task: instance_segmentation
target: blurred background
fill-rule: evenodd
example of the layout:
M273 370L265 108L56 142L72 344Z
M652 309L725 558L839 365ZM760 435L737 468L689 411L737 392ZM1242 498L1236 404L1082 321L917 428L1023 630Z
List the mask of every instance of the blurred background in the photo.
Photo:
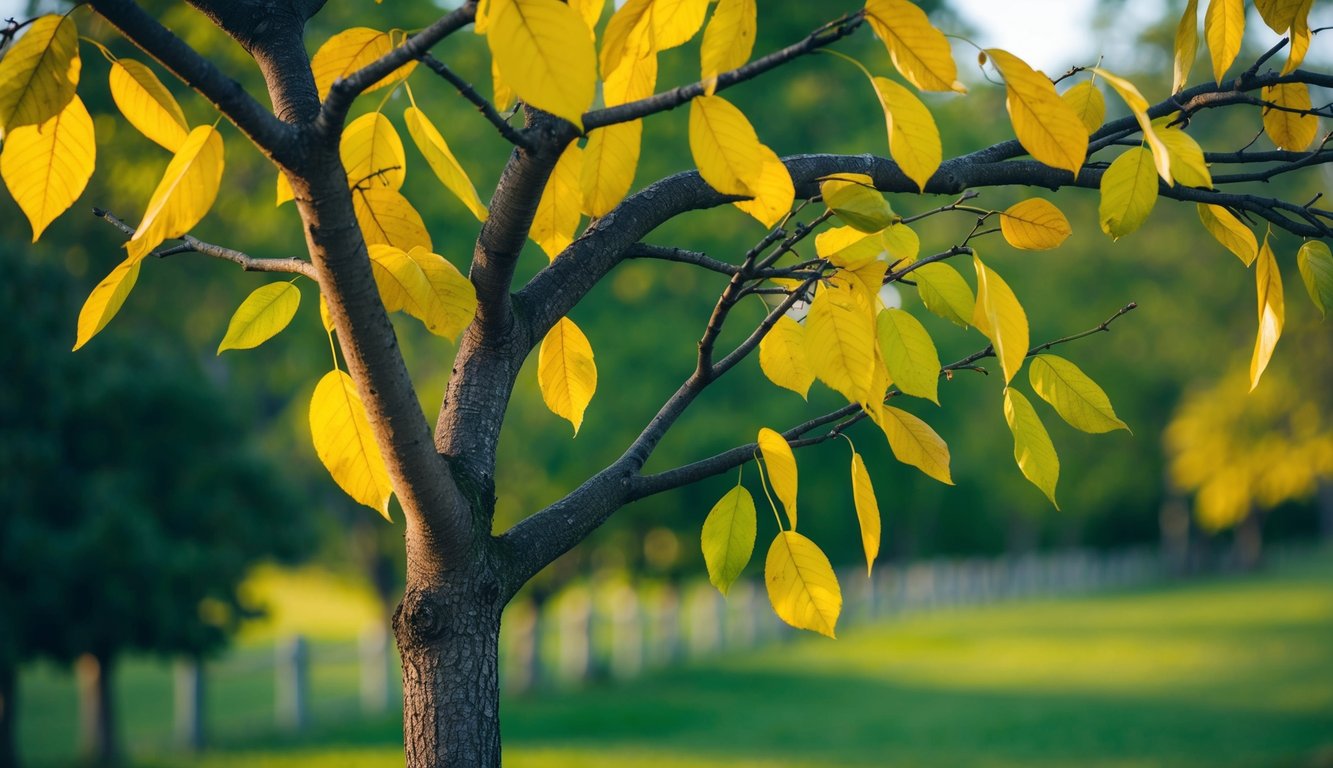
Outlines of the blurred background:
M506 742L512 765L1333 765L1333 343L1295 273L1296 238L1273 235L1288 294L1287 328L1259 390L1247 396L1254 277L1203 232L1192 207L1162 200L1143 229L1113 244L1096 227L1096 194L1072 189L1050 197L1069 217L1075 234L1056 252L1019 252L990 237L978 246L1024 302L1035 343L1091 328L1133 300L1140 307L1103 333L1061 350L1101 384L1133 432L1091 437L1046 418L1062 463L1059 512L1015 468L996 378L962 373L940 389L941 405L909 403L952 447L954 488L895 462L873 426L849 432L870 468L884 519L883 549L873 579L867 579L840 440L800 453L805 530L839 567L847 603L837 643L797 635L770 614L757 561L725 604L708 585L697 538L705 513L736 481L728 475L633 505L537 578L510 607L502 647ZM256 350L213 355L232 310L267 278L189 253L149 262L123 311L84 351L68 353L83 297L121 258L122 234L89 213L94 204L135 222L170 157L113 115L103 58L85 44L82 96L96 117L99 168L83 198L37 245L12 200L0 202L0 309L11 327L0 350L0 718L25 766L120 758L138 765L400 765L396 663L386 627L401 588L402 529L343 497L312 453L306 420L311 390L330 363L311 282L298 280L304 300L291 328ZM716 275L666 263L628 261L571 313L595 349L600 385L578 437L542 405L532 364L522 373L501 441L497 530L556 500L615 458L694 366L695 344L723 284ZM1157 101L1170 90L1171 39L1183 2L924 2L941 28L1016 53L1052 74L1099 60ZM882 114L861 73L831 56L812 56L728 92L778 154L887 152ZM712 388L669 435L648 471L688 462L837 407L838 396L816 384L808 403L765 382L755 359ZM292 207L274 207L275 172L227 126L227 167L218 204L193 235L262 257L301 256L304 242ZM959 39L955 52L969 97L928 96L950 157L1010 138L1002 91L974 66L975 48ZM507 146L457 95L422 71L411 82L484 197L493 189ZM410 152L405 192L426 218L438 251L464 271L478 225ZM749 217L723 210L681 217L647 238L734 261L764 233ZM311 26L311 48L347 25L417 28L439 13L430 4L330 3ZM146 2L185 40L262 94L246 55L181 3ZM756 54L789 44L857 3L762 3ZM636 187L691 166L683 110L647 121ZM412 320L395 318L427 414L438 407L453 350ZM1261 129L1257 107L1201 114L1190 131L1207 150L1236 150ZM460 34L437 53L487 93L490 63L481 39ZM976 338L924 312L906 295L948 362L976 350ZM1266 186L1266 193L1301 202L1329 189L1329 174L1318 169ZM973 219L932 217L918 229L928 253L957 242ZM694 79L698 42L662 56L659 89ZM882 46L863 33L838 46L881 75L891 70ZM84 10L79 28L121 56L133 51ZM1000 210L1034 191L990 189L973 204ZM1277 40L1253 14L1243 61ZM192 123L215 119L206 102L172 85ZM899 214L921 213L947 199L892 198ZM519 280L547 263L530 244ZM737 320L759 320L759 304L739 307ZM384 109L396 121L406 102L401 92ZM1316 36L1311 67L1331 61ZM761 498L753 466L743 481ZM0 14L31 12L11 1Z

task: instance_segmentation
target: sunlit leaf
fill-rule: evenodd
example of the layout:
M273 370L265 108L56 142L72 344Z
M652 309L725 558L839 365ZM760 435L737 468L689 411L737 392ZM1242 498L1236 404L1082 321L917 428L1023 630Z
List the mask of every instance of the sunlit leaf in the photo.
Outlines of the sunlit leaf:
M492 57L506 82L524 102L569 121L581 129L581 116L592 103L595 93L597 67L596 55L585 24L578 12L559 0L492 0L487 38Z
M973 291L959 273L951 265L935 262L918 267L908 274L910 279L916 282L919 296L927 309L933 313L962 327L969 327L976 301Z
M597 371L591 346L583 332L569 318L561 318L545 336L540 346L538 360L538 380L543 399L549 409L572 424L576 436L582 423L584 414L597 388Z
M867 232L848 225L837 227L832 227L821 232L815 237L815 248L818 256L841 268L854 270L882 257L885 251L885 244L880 232Z
M1298 152L1306 150L1314 141L1319 129L1318 117L1310 113L1312 106L1308 85L1302 83L1284 83L1261 88L1261 96L1264 101L1272 103L1275 107L1265 107L1263 114L1263 124L1266 133L1278 148Z
M939 482L952 485L949 448L943 439L925 422L909 412L883 404L879 409L868 409L867 412L884 433L896 461L915 467Z
M428 280L418 264L399 248L381 243L369 244L368 249L373 275L384 306L387 312L403 311L417 318L422 318L427 314L430 301L430 286Z
M757 442L764 464L768 479L774 493L782 503L787 514L791 530L795 531L797 524L798 472L794 455L786 439L780 433L768 428L761 428L758 433Z
M700 96L691 102L689 121L689 142L693 157L705 182L722 194L753 197L757 183L763 171L765 155L753 128L741 111L719 96Z
M189 126L181 109L175 99L148 66L132 59L120 59L112 63L109 75L109 89L116 105L127 121L148 138L173 153L179 150L189 134Z
M811 540L793 531L781 531L776 537L769 550L765 565L765 581L770 600L775 612L783 621L796 628L814 631L831 638L835 637L835 628L842 606L842 597L836 576L826 556Z
M425 276L429 290L424 300L424 314L417 316L433 334L455 341L459 335L472 321L477 305L475 289L471 281L441 255L429 252L424 247L416 247L407 254Z
M1197 209L1200 219L1207 231L1220 243L1239 258L1247 267L1251 265L1257 256L1259 247L1258 242L1252 231L1227 209L1221 206L1199 203Z
M1258 314L1258 332L1250 366L1250 391L1258 386L1261 377L1269 362L1283 329L1285 314L1285 304L1280 272L1274 256L1266 237L1259 250L1256 266L1256 279Z
M485 221L488 215L487 208L479 198L471 181L449 148L443 137L426 115L414 106L409 106L403 114L411 138L441 183L462 202L479 221Z
M1309 15L1312 9L1314 0L1300 0L1292 19L1290 33L1290 49L1287 61L1280 73L1287 76L1302 64L1309 49L1312 37L1312 31L1309 25Z
M956 67L948 41L942 33L932 25L923 11L916 5L906 0L868 0L865 7L866 19L875 33L884 43L896 68L912 84L921 90L966 92L966 88L958 81Z
M867 566L867 575L871 573L874 561L879 551L881 536L881 525L880 512L871 479L860 454L853 451L851 465L851 476L854 504L858 520Z
M750 182L754 195L752 200L737 201L732 205L749 214L767 227L774 227L790 212L795 198L795 190L788 170L776 153L766 146L760 145L764 158L759 176Z
M905 266L906 262L914 261L918 258L920 250L920 240L915 231L905 224L895 223L879 233L888 255L890 263L904 262L897 266Z
M652 54L652 23L651 8L654 0L627 0L616 9L604 30L600 58L600 69L604 79L609 79L612 72L620 66L624 60L643 57Z
M130 258L141 259L167 239L182 237L205 216L214 203L224 169L224 148L220 134L211 126L201 126L193 129L166 169L162 178L150 199L146 213L127 245Z
M639 160L642 131L642 120L634 120L593 130L583 153L582 165L579 183L582 191L578 199L583 213L594 218L605 216L623 200L632 186Z
M710 581L724 596L745 568L752 556L756 535L756 510L752 496L743 486L737 485L721 498L710 511L702 527L701 546Z
M759 360L762 371L769 380L776 385L795 392L805 398L815 378L807 350L804 326L784 314L759 343Z
M276 180L276 201L275 205L280 206L286 202L294 200L294 193L289 180L283 171L279 171Z
M933 117L926 105L906 88L884 77L873 77L872 81L886 118L891 156L906 176L922 189L941 164L942 150L939 132Z
M710 0L654 0L650 9L652 49L656 52L664 51L683 44L693 38L702 26Z
M311 68L320 100L326 99L333 83L354 73L389 53L394 47L391 34L364 27L353 27L338 33L322 44L311 59ZM367 89L367 93L396 83L410 75L418 62L411 60Z
M1019 142L1035 159L1051 167L1064 169L1077 174L1085 158L1088 142L1088 132L1081 118L1057 93L1050 79L1040 72L1034 70L1019 58L1001 49L987 49L986 53L1006 80L1006 106Z
M1061 98L1074 111L1090 134L1100 128L1105 117L1106 106L1104 96L1092 81L1085 81L1077 84L1061 94Z
M580 188L584 150L572 141L562 154L555 166L539 201L529 235L552 260L571 243L580 223L582 194Z
M1212 61L1215 80L1220 84L1226 71L1239 53L1242 45L1245 22L1245 9L1243 0L1210 0L1205 16L1204 31Z
M941 366L934 342L922 324L908 312L894 308L888 308L878 314L877 333L880 350L889 375L899 390L906 394L927 399L938 404L938 383Z
M701 51L701 78L707 85L705 95L713 95L716 87L716 77L720 74L739 67L748 60L752 52L757 30L757 11L756 0L719 0L705 31Z
M1173 78L1172 93L1178 93L1186 84L1197 54L1198 42L1198 31L1197 0L1188 0L1176 30L1173 51Z
M1137 230L1155 206L1158 196L1158 178L1151 151L1139 147L1129 149L1114 160L1103 175L1100 186L1099 219L1102 230L1115 240Z
M94 288L82 307L77 322L77 336L73 350L78 350L105 327L120 309L136 282L140 271L141 260L131 258L127 258Z
M881 231L902 218L895 214L882 193L875 189L872 178L864 174L841 173L820 179L820 191L826 206L847 224L863 232L872 233Z
M1006 387L1004 391L1004 413L1006 421L1014 437L1014 457L1023 475L1043 492L1055 507L1059 509L1055 496L1059 473L1059 460L1048 434L1038 415L1024 395L1011 387Z
M378 448L361 399L350 376L340 370L333 370L324 376L316 386L310 403L309 418L312 438L316 453L339 487L357 502L375 509L388 520L388 504L392 489L386 466Z
M423 247L429 251L433 250L431 238L420 215L405 197L396 191L383 188L358 189L353 192L353 208L367 245L388 244L406 252L417 247Z
M1298 266L1303 282L1312 301L1324 317L1333 309L1333 257L1328 246L1320 241L1307 241L1300 248L1297 255Z
M1010 382L1024 362L1029 346L1029 329L1026 314L1012 291L1004 280L974 255L974 262L978 283L975 307L972 316L972 324L991 341L996 356L1000 361L1006 383Z
M1090 433L1102 433L1120 429L1128 430L1127 425L1117 417L1107 395L1098 385L1073 363L1057 355L1043 354L1034 357L1029 367L1029 379L1033 388L1041 398L1052 405L1060 416L1069 424L1079 430Z
M403 144L398 134L387 117L378 112L370 112L354 120L345 128L340 141L340 153L350 185L361 188L383 188L397 190L402 187L406 170L406 159Z
M80 75L81 61L78 52L78 35L74 20L70 15L52 15L40 16L27 26L26 32L14 42L0 59L0 139L5 139L10 131L23 126L43 124L61 112L74 96Z
M299 307L300 291L291 282L279 282L262 286L254 291L245 299L232 316L225 334L217 350L218 354L227 349L248 349L257 347L283 330L291 321Z
M1152 123L1148 114L1149 104L1136 87L1129 81L1103 69L1094 67L1092 71L1099 75L1109 83L1134 114L1136 120L1151 151L1157 174L1169 185L1174 184L1171 166L1171 154L1158 136L1156 128Z
M1188 187L1212 188L1211 173L1205 160L1203 150L1194 139L1179 128L1163 128L1156 129L1157 136L1165 146L1170 157L1171 169L1174 181Z
M816 293L806 320L806 341L810 360L817 378L840 393L850 402L863 402L870 392L874 368L876 342L874 320L870 305L852 283L829 282Z
M30 222L35 243L52 221L71 207L83 192L94 171L96 152L93 120L80 99L76 95L62 110L42 124L17 127L9 132L0 151L0 175L13 198Z
M1011 206L1001 214L1000 223L1003 237L1013 247L1026 250L1046 250L1058 247L1072 232L1068 220L1056 206L1041 198L1031 198Z
M654 92L658 74L658 60L656 54L650 51L639 56L629 57L622 60L618 66L606 76L603 86L603 96L606 106L615 106L648 97Z
M595 41L595 30L607 0L570 0L569 5L575 9L589 30L591 40Z

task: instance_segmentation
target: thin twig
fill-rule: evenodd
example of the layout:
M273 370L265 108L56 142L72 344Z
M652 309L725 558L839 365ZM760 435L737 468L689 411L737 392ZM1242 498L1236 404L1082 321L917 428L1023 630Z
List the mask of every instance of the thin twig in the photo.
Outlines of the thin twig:
M182 253L193 252L239 264L246 271L287 273L303 275L317 281L316 271L311 263L296 258L280 259L252 257L242 252L202 241L187 234L180 238L182 243L157 252L158 258ZM93 214L111 224L128 237L132 237L136 229L104 209L93 208Z

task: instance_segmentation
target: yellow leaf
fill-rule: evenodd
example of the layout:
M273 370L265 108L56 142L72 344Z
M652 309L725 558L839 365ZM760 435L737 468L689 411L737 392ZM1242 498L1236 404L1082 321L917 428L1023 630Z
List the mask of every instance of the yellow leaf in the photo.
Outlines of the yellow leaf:
M874 370L876 344L874 320L870 306L855 285L833 281L822 287L815 296L806 319L807 351L816 376L852 403L864 402L870 393Z
M952 485L949 450L947 445L931 427L913 414L891 406L884 405L877 409L868 409L867 412L884 433L894 456L897 461L917 468L930 477L940 482Z
M1306 241L1299 250L1297 257L1298 268L1307 291L1322 317L1326 317L1329 310L1333 308L1333 255L1325 243L1318 241Z
M1170 163L1171 155L1159 137L1147 113L1149 105L1147 101L1132 83L1105 70L1093 67L1092 71L1104 78L1118 93L1134 115L1143 133L1145 142L1150 146L1157 174L1169 185L1174 184Z
M908 226L897 222L879 233L889 257L890 263L915 261L919 255L920 247L919 236Z
M948 41L940 31L933 26L920 8L906 0L868 0L865 7L866 19L875 33L884 42L895 66L904 78L920 90L966 92L966 88L957 80L957 70Z
M497 65L493 59L491 68L492 82L492 101L498 111L505 112L516 107L517 97L513 89L505 80Z
M319 309L322 326L329 333L333 333L335 330L333 322L329 314L327 302L322 293L319 302Z
M656 54L650 51L640 56L626 58L606 76L603 88L603 96L607 107L615 106L645 98L653 94L656 84L658 72L658 62Z
M1255 261L1259 247L1255 235L1238 218L1225 208L1220 206L1200 203L1197 208L1200 219L1207 231L1220 243L1234 254L1248 267Z
M311 67L320 100L325 99L333 83L356 72L390 52L394 46L391 34L364 27L355 27L343 31L330 38L315 53L311 60ZM414 60L405 64L364 91L369 92L394 84L408 77L418 63Z
M419 319L424 318L428 313L431 300L431 291L429 281L418 264L399 248L379 243L367 246L374 278L387 312L403 311Z
M581 180L584 150L572 141L556 163L538 204L530 231L530 236L552 260L572 242L581 218Z
M220 135L212 126L201 126L194 129L169 164L151 198L144 217L127 245L131 259L141 259L168 238L182 237L204 217L215 200L224 168L224 146Z
M538 381L544 402L551 411L573 424L575 436L582 424L584 413L596 390L597 374L592 348L583 332L568 318L561 318L545 336L540 346L538 361Z
M69 16L48 15L37 18L29 25L25 34L13 43L0 62L0 139L5 139L9 132L19 127L44 123L63 110L74 96L79 79L81 62L78 52L78 37L75 23Z
M1115 240L1138 229L1154 207L1158 197L1158 179L1151 152L1140 147L1136 147L1128 150L1113 161L1103 175L1100 186L1099 220L1102 230Z
M570 4L579 14L590 34L590 40L595 41L595 30L605 5L605 0L570 0Z
M384 461L379 451L361 399L350 376L340 370L333 370L321 378L314 391L310 405L309 418L313 444L317 455L337 484L354 500L376 510L389 521L388 505L392 487Z
M1096 131L1101 125L1105 117L1105 98L1093 82L1086 81L1076 84L1061 95L1061 99L1074 111L1090 134Z
M1007 283L995 272L983 264L979 257L973 255L978 284L975 306L971 323L991 341L995 354L1001 364L1006 384L1011 381L1022 365L1029 347L1029 327L1025 312Z
M710 581L724 596L742 572L752 556L756 535L756 510L752 496L743 486L737 485L720 499L709 512L702 527L701 546Z
M1189 0L1178 24L1174 39L1173 78L1172 93L1178 93L1186 84L1196 56L1198 44L1197 23L1197 0Z
M707 84L705 95L713 95L716 87L716 79L719 74L738 68L747 62L752 52L757 30L757 9L756 0L720 0L705 31L701 51L701 79Z
M1006 241L1015 248L1027 250L1046 250L1058 247L1072 232L1068 220L1056 206L1041 198L1030 198L1005 209L1000 218L1001 231Z
M1308 112L1313 108L1308 87L1303 83L1286 83L1265 87L1261 91L1262 99L1275 107L1265 107L1263 113L1263 123L1265 131L1278 148L1297 152L1306 150L1316 138L1319 126L1318 118Z
M433 334L456 341L460 333L471 323L476 310L477 303L474 285L460 271L440 255L432 253L418 246L408 253L408 257L414 262L426 278L429 290L427 297L424 315L419 318Z
M733 205L751 216L767 227L773 227L790 212L795 198L795 190L788 170L776 153L766 146L761 144L763 162L760 174L751 184L754 194L753 200L736 201Z
M1171 171L1175 182L1189 187L1212 188L1211 175L1201 148L1195 140L1179 128L1158 128L1156 134L1166 148L1170 157Z
M922 189L941 164L942 150L940 136L935 122L926 105L906 88L884 77L873 77L872 81L886 118L891 156L906 176Z
M1255 0L1255 6L1264 22L1278 35L1285 35L1292 27L1302 4L1299 0Z
M1006 85L1006 106L1019 142L1035 159L1051 167L1065 169L1076 175L1085 158L1088 141L1088 132L1081 118L1057 93L1051 81L1043 73L1033 70L1019 58L1001 49L986 49L986 53L1004 78Z
M1259 250L1256 266L1256 276L1258 315L1258 331L1250 368L1251 392L1255 389L1271 357L1284 325L1285 306L1280 271L1266 237Z
M1307 19L1312 9L1314 0L1301 0L1293 15L1290 33L1290 49L1288 59L1281 72L1284 76L1289 74L1300 66L1303 61L1311 43L1312 33Z
M640 58L653 53L652 41L651 6L654 0L627 0L613 14L604 32L600 58L600 67L603 78L608 80L611 74L626 59Z
M874 561L879 551L881 536L881 525L880 512L871 479L860 454L852 452L851 472L853 496L867 564L867 576L871 573Z
M112 63L109 75L109 89L115 103L126 119L146 137L173 153L177 152L187 138L189 126L178 103L149 67L135 60L120 59Z
M54 219L71 207L85 189L95 167L95 141L93 121L80 99L76 95L61 111L40 125L24 125L10 131L0 152L0 174L14 199L31 223L34 243Z
M761 428L758 433L757 441L769 482L774 492L782 503L787 513L791 529L795 530L797 526L797 509L798 475L795 457L786 439L777 432L768 428Z
M441 134L423 112L414 106L408 106L403 115L411 138L437 177L452 194L463 203L478 220L484 222L489 214L486 207L479 198L473 184L451 151Z
M864 174L841 173L820 179L820 191L826 206L847 224L863 232L876 233L901 220L894 212L885 198L874 186L871 178Z
M639 158L642 129L642 119L611 125L592 131L584 151L579 184L583 193L575 200L581 203L582 212L594 218L606 215L622 201L632 186Z
M291 321L299 307L300 291L291 282L279 282L262 286L251 293L240 305L231 318L226 332L217 350L217 354L228 349L248 349L257 347L283 330Z
M346 173L349 185L359 188L382 188L397 190L401 188L405 177L406 163L404 147L398 134L387 117L378 112L371 112L361 116L350 123L343 132L340 143L340 154Z
M1004 391L1004 415L1014 438L1014 457L1023 475L1046 495L1055 508L1059 509L1055 496L1059 472L1059 460L1048 434L1039 417L1027 399L1019 391L1007 386Z
M826 556L811 540L793 531L781 531L770 546L765 565L765 579L768 595L775 612L783 621L796 628L814 631L831 638L835 638L835 628L842 606L842 597L836 576Z
M704 181L722 194L753 197L763 169L765 154L753 128L742 112L720 96L700 96L691 101L689 121L689 143L694 160Z
M1034 357L1029 367L1029 379L1033 388L1041 398L1052 405L1060 416L1069 424L1079 430L1090 433L1102 433L1120 429L1128 430L1127 425L1117 417L1105 391L1073 363L1059 356L1045 354Z
M860 302L866 309L872 319L879 310L879 293L884 284L884 278L887 272L888 265L885 261L876 259L854 269L847 269L830 279L834 282L846 279L853 288L859 291L861 296Z
M78 318L76 342L72 350L78 350L105 327L120 309L137 281L140 269L141 261L128 257L94 288L82 307Z
M380 244L391 245L406 252L418 246L433 250L431 238L420 215L410 203L397 191L382 188L356 189L353 193L354 212L367 245Z
M709 0L654 0L651 7L652 47L655 52L663 51L683 44L695 36L703 24Z
M277 176L276 185L276 201L275 205L280 206L286 202L294 200L294 194L289 180L283 172L279 171Z
M524 102L569 121L581 129L581 117L594 100L596 81L596 55L580 13L559 0L492 0L487 38L491 54L504 79Z
M1241 50L1245 23L1245 10L1243 0L1210 0L1205 16L1204 27L1205 36L1210 52L1216 82L1220 84L1226 71Z
M921 266L912 271L909 278L916 282L919 295L927 309L938 316L965 328L970 325L976 299L971 289L959 273L952 266L942 263L936 262Z
M929 334L921 323L909 313L895 308L888 308L879 313L877 324L879 346L889 375L900 390L905 394L930 400L938 405L938 382L941 366L936 348Z
M805 398L815 377L806 346L804 326L784 315L778 319L772 328L761 340L759 346L759 360L762 371L771 382L778 386L795 392Z
M879 232L868 233L851 226L842 226L828 229L817 235L815 240L816 252L818 256L841 268L855 270L881 257L885 251L884 241Z

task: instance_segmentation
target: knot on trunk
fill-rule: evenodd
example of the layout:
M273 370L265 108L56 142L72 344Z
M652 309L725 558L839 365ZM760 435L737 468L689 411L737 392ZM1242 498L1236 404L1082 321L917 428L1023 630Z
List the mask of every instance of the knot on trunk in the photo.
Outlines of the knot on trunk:
M395 631L401 644L410 641L410 645L428 645L444 636L448 625L447 606L441 596L431 591L419 590L408 590L395 613L393 622Z

